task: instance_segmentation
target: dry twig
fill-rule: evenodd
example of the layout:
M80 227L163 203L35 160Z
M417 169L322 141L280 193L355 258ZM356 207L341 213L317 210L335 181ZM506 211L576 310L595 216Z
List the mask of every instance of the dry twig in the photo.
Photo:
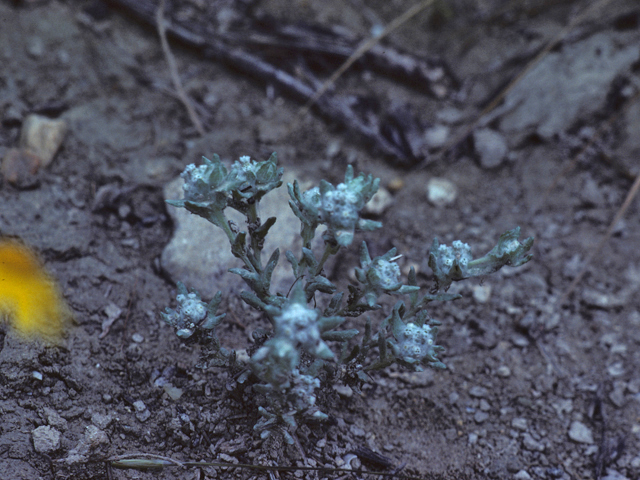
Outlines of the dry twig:
M584 276L591 262L611 236L618 222L624 215L640 189L640 174L638 174L634 183L629 191L625 200L610 224L604 236L600 241L592 250L579 273L574 279L570 285L560 298L557 305L560 306L564 303L575 289Z
M472 123L459 134L455 136L448 142L433 156L423 162L418 168L424 168L428 164L441 159L449 150L469 136L487 114L502 102L506 96L524 77L531 70L554 48L568 35L573 28L600 8L604 6L612 0L596 0L582 12L576 16L551 40L546 45L532 60L528 62L520 73L503 88L500 92L480 113Z
M364 42L356 50L331 76L314 94L298 112L297 118L303 117L317 101L344 73L347 70L367 52L387 36L434 2L434 0L425 0L415 5L390 22L379 35L372 38ZM295 120L293 124L298 123Z
M161 0L156 11L156 23L158 34L160 38L162 49L168 64L171 78L179 99L186 109L189 117L194 126L200 135L204 136L206 132L182 85L178 71L177 63L170 49L167 38L164 18L165 0Z

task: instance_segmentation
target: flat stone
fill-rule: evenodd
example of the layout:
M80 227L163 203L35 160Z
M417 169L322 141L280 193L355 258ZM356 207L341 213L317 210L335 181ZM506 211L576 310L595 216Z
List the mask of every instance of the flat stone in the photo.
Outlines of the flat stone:
M571 422L571 425L568 434L571 440L577 443L592 444L594 443L593 434L590 428L581 422L577 421Z
M60 439L61 435L59 431L49 426L40 426L32 431L32 438L35 451L39 453L50 453L56 450L60 447Z
M505 113L500 122L500 130L504 132L520 132L528 128L535 128L540 137L549 138L566 130L581 118L589 118L602 107L614 79L637 61L640 54L640 45L623 41L622 37L612 32L594 34L581 42L565 44L560 52L550 53L524 76L506 96L500 110ZM627 43L626 47L618 47Z
M200 217L192 214L183 208L177 208L169 206L168 211L175 225L174 236L161 254L161 266L174 281L181 281L189 288L197 290L204 299L210 299L219 291L226 293L246 287L239 276L227 272L229 268L242 267L242 262L232 255L227 237L222 230ZM262 221L274 215L278 219L266 237L263 253L264 262L276 248L280 248L280 259L273 274L271 291L285 293L294 279L284 254L287 248L299 256L301 241L300 234L300 222L290 209L286 184L294 182L295 176L293 172L285 170L282 186L270 192L261 200L259 214ZM164 194L166 199L183 199L182 186L184 182L181 177L165 185ZM245 218L229 207L224 212L239 228L246 230ZM320 239L323 228L319 227L316 240ZM302 188L303 192L309 188Z

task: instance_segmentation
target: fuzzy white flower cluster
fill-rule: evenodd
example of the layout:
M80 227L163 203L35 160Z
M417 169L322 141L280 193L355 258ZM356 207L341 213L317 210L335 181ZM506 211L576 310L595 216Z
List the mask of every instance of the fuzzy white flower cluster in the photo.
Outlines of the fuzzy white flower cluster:
M208 314L207 304L201 301L198 295L193 293L186 293L178 294L176 298L178 305L175 311L169 310L165 317L165 321L176 328L176 335L182 338L188 338L192 336L196 327L204 321Z
M458 240L452 242L452 247L443 244L438 246L437 257L438 266L445 274L449 272L454 263L457 259L461 269L464 270L470 260L472 260L471 249L469 245Z
M206 164L198 167L194 164L188 164L180 176L184 179L185 182L182 188L184 192L184 199L190 201L198 202L203 200L208 190L206 183L206 178L210 172Z
M380 257L379 257L373 261L371 268L375 270L379 278L379 286L383 289L392 289L398 286L400 274L401 274L399 265L393 261L390 261Z
M434 337L431 326L427 325L420 327L413 323L408 323L402 331L398 339L398 345L404 360L413 363L420 363L425 356L433 353Z
M310 354L317 357L326 359L333 358L333 353L322 339L318 324L319 313L314 309L312 309L302 304L294 302L286 306L283 310L280 316L276 318L276 337L288 339L301 346Z

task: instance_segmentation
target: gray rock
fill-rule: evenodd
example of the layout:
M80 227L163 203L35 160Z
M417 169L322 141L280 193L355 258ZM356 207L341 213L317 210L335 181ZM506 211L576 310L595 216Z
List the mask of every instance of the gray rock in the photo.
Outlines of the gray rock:
M450 130L448 126L439 124L429 128L425 131L424 138L427 145L431 148L440 148L444 146L449 138Z
M161 265L174 281L182 281L187 287L196 289L204 299L210 299L219 291L225 293L245 285L239 276L227 272L228 268L241 267L242 263L232 255L227 238L223 231L200 217L189 213L186 209L169 207L168 211L175 224L175 231L173 237L161 255ZM288 206L287 182L292 183L295 177L293 173L285 171L283 186L267 194L260 203L260 217L263 221L272 216L278 217L266 238L263 254L266 261L275 248L280 248L280 260L274 272L272 282L272 292L278 291L285 292L293 280L290 267L284 256L285 250L290 249L295 253L299 251L301 242L299 234L300 222ZM178 178L165 186L164 194L167 199L183 199L182 187L183 180ZM243 216L228 207L225 211L229 219L241 228L246 229ZM317 233L322 232L322 226Z
M61 417L57 411L48 407L44 407L44 414L46 418L48 425L57 429L64 432L67 428L67 420Z
M571 422L571 425L568 434L570 439L577 443L592 444L594 443L593 434L590 428L581 422L577 421Z
M489 419L489 415L487 412L481 411L477 411L474 415L474 421L477 423L482 423Z
M40 426L32 431L32 438L35 450L39 453L50 453L56 450L60 447L60 439L61 435L59 431L49 426Z
M150 418L151 414L147 408L143 401L139 400L133 403L134 408L136 411L136 417L140 422L144 422Z
M473 133L474 147L475 151L479 158L482 168L494 168L498 166L505 160L508 150L506 142L503 136L499 133L490 129L478 129Z
M543 443L534 439L529 433L524 433L522 437L523 441L523 445L526 450L543 452L546 449Z
M526 470L520 470L513 476L514 480L531 480L532 477L531 476Z
M528 429L528 423L526 418L518 417L512 419L511 424L513 428L518 430L525 431Z
M473 386L469 391L469 395L473 397L480 398L487 397L489 393L488 389L480 386Z
M549 138L567 129L579 119L589 117L603 105L611 82L637 60L640 54L640 45L632 42L622 49L618 47L619 36L611 32L596 34L578 43L566 45L561 52L549 54L523 77L506 96L501 111L506 113L501 120L500 129L504 132L518 132L528 128L536 128L538 134L544 138Z

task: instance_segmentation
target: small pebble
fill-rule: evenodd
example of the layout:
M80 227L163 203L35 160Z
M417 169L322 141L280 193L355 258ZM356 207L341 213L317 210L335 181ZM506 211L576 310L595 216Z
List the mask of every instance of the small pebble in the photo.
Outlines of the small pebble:
M144 337L140 334L138 333L134 333L132 336L132 340L136 343L141 343L144 341Z
M333 388L340 396L347 398L349 398L353 396L353 391L350 386L344 385L334 385Z
M469 390L469 394L470 396L478 398L487 397L489 393L488 389L480 386L474 386Z
M617 362L607 367L607 371L611 377L618 377L624 374L625 372L624 367L622 362Z
M504 365L502 365L496 370L496 374L501 377L506 378L510 376L511 376L511 371L509 367Z
M33 371L32 373L32 377L37 380L40 381L44 380L43 379L43 376L41 372L37 371Z
M384 188L380 187L376 193L371 199L365 206L364 210L365 212L375 216L379 216L383 214L393 203L393 198L389 191Z
M529 473L525 470L520 470L513 476L514 480L531 480L532 478Z
M457 196L457 186L447 179L434 177L429 180L427 184L427 193L428 201L434 205L440 207L448 205L454 202Z
M518 417L512 419L511 424L513 428L518 430L525 431L528 429L528 423L526 418Z
M436 113L436 118L440 121L449 124L455 124L461 122L463 118L463 112L453 107L446 107Z
M546 449L543 443L536 440L528 433L524 433L522 439L523 437L523 445L526 450L543 452Z
M475 131L473 135L474 143L474 148L479 158L481 166L488 169L497 167L501 164L507 155L508 149L505 139L500 133L490 129L480 129Z
M60 439L61 435L59 431L49 426L40 426L32 431L32 438L35 450L39 453L50 453L56 450L60 447Z
M490 285L476 285L472 287L473 295L474 299L479 303L484 304L490 299L492 288Z
M50 119L41 115L31 114L26 117L22 125L20 139L20 147L30 151L36 155L41 159L43 168L49 165L53 159L55 154L62 144L67 131L67 125L66 121L61 119L55 120Z
M40 58L44 54L45 48L43 40L39 37L33 37L28 40L27 49L27 53L31 56L35 58Z
M516 346L521 347L527 347L530 343L528 339L524 336L519 334L514 334L512 337L512 341Z
M403 189L405 185L405 183L403 179L399 177L394 177L387 185L387 189L392 193L396 193Z
M482 423L489 419L489 414L483 411L477 411L474 415L474 421L477 423Z
M590 444L594 444L593 434L590 428L584 424L578 421L571 422L571 425L568 434L569 438L575 442L579 443Z

